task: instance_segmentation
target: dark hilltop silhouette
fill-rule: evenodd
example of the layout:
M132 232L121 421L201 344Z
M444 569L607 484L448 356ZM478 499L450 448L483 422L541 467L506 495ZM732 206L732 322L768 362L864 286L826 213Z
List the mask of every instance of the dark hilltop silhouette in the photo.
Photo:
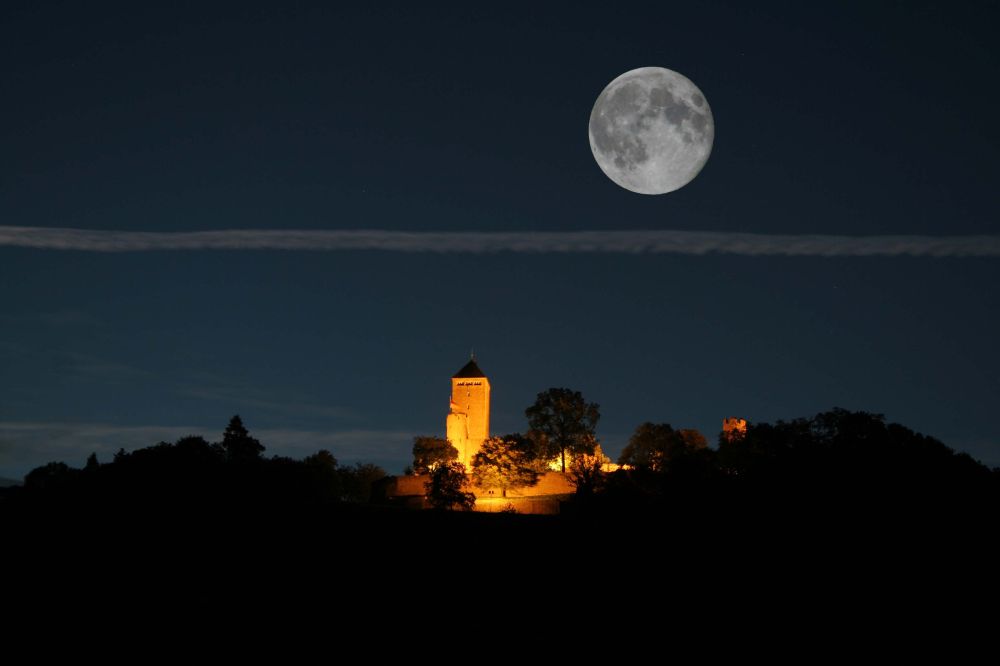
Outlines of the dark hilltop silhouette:
M97 596L139 608L239 607L244 604L302 605L333 596L367 614L433 580L464 580L476 587L495 574L543 587L557 577L566 597L622 599L635 593L636 576L656 571L644 595L712 595L736 585L752 587L757 595L808 577L813 586L857 585L881 575L880 584L905 585L910 574L964 576L950 558L989 558L1000 487L1000 474L930 438L874 414L836 409L808 418L748 425L744 433L722 433L717 448L708 447L701 436L663 424L641 424L622 454L617 472L570 470L576 489L555 516L406 509L381 492L393 478L374 465L341 466L331 452L320 451L301 460L265 456L265 447L233 416L220 443L194 436L118 454L105 463L92 454L79 470L57 461L30 471L21 487L0 488L0 513L11 570L19 572L10 592L28 607L44 609L55 599L78 609ZM418 440L419 464L433 467L441 445ZM460 494L436 505L459 509L464 503ZM347 580L367 591L344 596ZM530 439L508 439L527 451ZM466 475L447 474L458 486ZM459 463L445 462L435 469L449 470ZM446 605L445 596L425 602Z

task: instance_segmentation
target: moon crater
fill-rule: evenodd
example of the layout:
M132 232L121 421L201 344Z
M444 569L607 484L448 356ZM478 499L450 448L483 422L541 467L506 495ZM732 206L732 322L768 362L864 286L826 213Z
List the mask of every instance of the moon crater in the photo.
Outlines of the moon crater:
M635 192L646 194L661 194L676 190L690 182L702 169L710 154L714 138L714 123L708 102L694 83L679 73L660 67L645 67L626 72L610 83L601 93L594 105L589 122L590 144L596 161L605 174L620 186Z

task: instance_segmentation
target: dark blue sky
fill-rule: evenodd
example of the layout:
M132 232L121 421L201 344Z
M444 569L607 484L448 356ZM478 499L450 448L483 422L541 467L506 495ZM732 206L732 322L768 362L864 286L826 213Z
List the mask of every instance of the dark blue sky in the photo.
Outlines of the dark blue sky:
M146 231L232 229L369 229L459 231L677 230L795 234L1000 234L997 11L983 3L677 4L662 2L608 5L380 5L374 8L242 3L220 9L176 2L164 7L11 2L0 5L0 225ZM204 251L109 254L0 247L0 476L17 476L53 458L79 465L92 449L101 456L194 432L215 438L236 411L274 453L300 455L327 446L342 460L371 460L401 470L413 434L443 434L450 376L474 348L494 387L494 432L524 429L523 409L546 387L568 385L601 404L600 437L614 454L642 420L699 428L712 439L727 414L760 421L805 416L835 406L876 411L998 466L1000 260L993 258L851 258L577 254L438 255L363 252ZM606 83L639 66L664 66L687 75L705 92L716 120L716 143L708 165L690 185L666 196L641 196L615 186L595 165L586 135L591 106Z

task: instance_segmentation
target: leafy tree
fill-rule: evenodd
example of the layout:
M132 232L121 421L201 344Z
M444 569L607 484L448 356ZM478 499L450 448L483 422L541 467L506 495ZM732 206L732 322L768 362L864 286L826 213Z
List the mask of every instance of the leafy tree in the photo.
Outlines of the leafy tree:
M189 435L180 438L174 445L176 457L180 458L192 465L220 463L226 460L226 452L219 443L212 444L199 435Z
M229 462L243 463L256 461L260 460L265 448L258 440L250 436L239 415L233 415L223 435L222 447Z
M323 449L312 455L308 456L303 460L306 464L317 468L329 470L335 470L338 466L338 462L331 452L325 449Z
M619 457L619 463L639 470L663 473L669 471L672 467L683 466L687 460L698 452L707 450L707 440L697 430L675 430L667 423L656 424L647 422L639 425Z
M475 495L467 491L468 483L464 465L457 462L447 462L438 465L431 474L430 478L426 485L428 500L434 508L446 510L452 509L471 510L475 503Z
M353 466L340 469L340 479L342 486L343 499L350 502L365 503L371 501L372 489L375 482L385 477L386 473L384 469L371 463L358 463Z
M427 474L431 472L440 464L455 461L458 457L458 451L447 439L427 436L418 436L414 438L413 451L413 470L418 474Z
M665 469L669 455L669 450L677 445L679 438L673 429L669 424L655 424L646 422L637 427L619 458L619 464L642 470L661 471Z
M338 460L327 450L323 449L312 455L306 457L302 462L306 468L310 485L315 495L325 500L340 499L343 494L343 487L338 468Z
M586 402L581 393L564 388L551 388L546 391L539 393L534 404L528 407L525 412L532 432L540 439L548 458L559 456L561 461L561 471L566 472L566 453L591 455L594 450L596 425L600 417L598 404Z
M538 472L534 469L535 451L533 441L518 434L514 434L501 437L491 437L484 442L479 452L472 459L472 475L475 483L482 488L500 488L504 498L509 488L534 485L538 479Z
M78 474L79 470L71 468L64 462L51 462L43 466L38 467L32 470L25 476L24 485L25 489L48 490L63 487L69 484Z
M708 448L708 442L704 435L699 431L695 429L681 429L677 431L684 443L687 450L699 450Z
M589 496L601 489L604 484L604 473L602 469L606 458L597 445L593 455L581 454L573 456L569 469L569 479L575 485L577 496Z

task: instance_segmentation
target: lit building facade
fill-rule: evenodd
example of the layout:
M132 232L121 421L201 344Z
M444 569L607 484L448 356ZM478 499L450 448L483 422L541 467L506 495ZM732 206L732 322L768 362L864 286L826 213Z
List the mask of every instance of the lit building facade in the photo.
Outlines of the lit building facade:
M470 469L473 456L479 451L484 441L489 438L490 400L490 384L488 379L479 367L474 357L452 377L450 407L446 422L447 438L458 451L458 461Z

